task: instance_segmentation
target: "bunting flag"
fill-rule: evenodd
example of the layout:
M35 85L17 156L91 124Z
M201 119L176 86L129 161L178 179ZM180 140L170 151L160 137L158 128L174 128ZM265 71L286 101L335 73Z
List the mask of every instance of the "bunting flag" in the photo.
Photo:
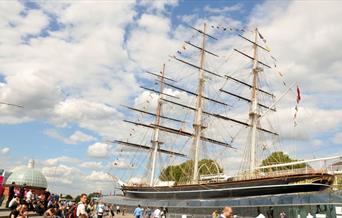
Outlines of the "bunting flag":
M258 32L259 36L263 41L266 45L266 39L259 33L261 32Z
M241 29L224 26L221 26L211 25L211 28L214 29L220 29L224 31L230 30L229 31L241 32L245 32L247 31L245 27L241 28ZM253 32L252 30L251 32Z

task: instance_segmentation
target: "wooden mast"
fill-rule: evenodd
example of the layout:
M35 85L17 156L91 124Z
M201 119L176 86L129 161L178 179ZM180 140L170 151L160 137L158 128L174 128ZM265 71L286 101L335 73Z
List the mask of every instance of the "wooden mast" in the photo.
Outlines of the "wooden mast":
M250 111L249 115L251 128L250 137L250 173L253 173L255 169L256 165L256 141L257 127L259 115L257 109L258 104L257 91L257 82L259 69L258 66L259 61L258 60L258 50L257 52L258 46L258 30L256 27L255 32L255 40L253 44L253 51L254 49L253 58L253 70L252 68L253 78L251 96L251 104Z
M198 93L196 101L196 108L195 119L193 124L194 132L193 145L194 151L194 155L193 174L192 183L198 183L198 178L199 174L198 170L199 154L201 139L203 127L202 129L202 117L203 103L204 85L205 81L204 72L205 50L206 30L206 23L204 23L202 34L203 38L202 37L202 42L200 54L200 61L199 78Z
M161 72L160 81L160 94L158 99L158 103L156 111L155 125L154 130L152 144L153 148L152 161L151 175L150 180L150 186L154 186L154 181L156 164L156 160L160 142L159 141L159 130L161 114L162 104L163 103L161 99L162 99L163 95L164 84L165 64L163 64L163 67Z

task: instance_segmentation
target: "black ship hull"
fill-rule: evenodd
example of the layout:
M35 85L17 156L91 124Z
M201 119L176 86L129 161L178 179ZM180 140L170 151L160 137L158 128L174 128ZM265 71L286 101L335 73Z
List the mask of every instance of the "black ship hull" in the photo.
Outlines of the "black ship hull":
M329 188L333 181L333 176L328 174L303 174L299 175L293 175L246 180L221 182L215 183L191 185L152 187L146 187L126 186L122 188L124 195L131 198L162 199L200 199L223 198L235 197L254 196L275 194L303 192L320 191Z

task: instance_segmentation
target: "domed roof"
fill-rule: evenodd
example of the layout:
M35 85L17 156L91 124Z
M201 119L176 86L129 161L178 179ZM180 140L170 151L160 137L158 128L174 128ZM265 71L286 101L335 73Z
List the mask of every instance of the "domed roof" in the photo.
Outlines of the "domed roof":
M26 184L28 186L47 189L47 181L44 175L39 171L34 169L34 161L30 159L28 166L19 168L13 171L6 181L6 184L10 185L13 181L14 182L18 185L22 185Z

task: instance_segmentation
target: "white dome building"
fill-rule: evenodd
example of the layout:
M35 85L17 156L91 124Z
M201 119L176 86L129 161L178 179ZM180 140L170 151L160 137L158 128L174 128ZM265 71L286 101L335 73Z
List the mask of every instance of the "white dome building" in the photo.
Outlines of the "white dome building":
M16 185L21 186L25 184L28 188L44 190L47 188L47 181L44 175L39 171L33 168L35 164L34 160L29 160L28 165L27 167L22 167L14 170L11 175L10 175L6 181L7 186L12 184L14 181Z

